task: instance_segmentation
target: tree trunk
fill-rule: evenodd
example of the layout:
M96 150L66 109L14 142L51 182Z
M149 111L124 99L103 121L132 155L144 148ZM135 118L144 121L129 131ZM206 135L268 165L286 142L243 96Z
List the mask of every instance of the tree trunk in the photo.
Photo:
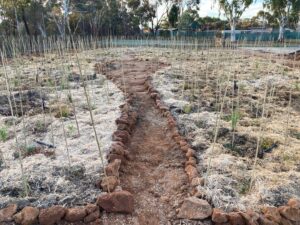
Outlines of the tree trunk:
M231 24L230 23L231 29L231 42L235 42L236 40L236 23L234 19L233 20Z
M283 24L280 24L279 31L278 41L281 42L285 41L284 40L284 35L285 29Z
M24 23L26 31L26 32L30 37L31 35L28 25L27 20L27 18L26 17L24 8L22 8L22 19Z

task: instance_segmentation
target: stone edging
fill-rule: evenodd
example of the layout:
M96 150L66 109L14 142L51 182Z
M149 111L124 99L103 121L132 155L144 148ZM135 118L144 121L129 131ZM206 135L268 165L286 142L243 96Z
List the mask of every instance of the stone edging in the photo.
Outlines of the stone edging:
M194 188L193 192L193 196L185 199L182 206L179 210L178 217L184 219L209 220L213 222L213 224L220 225L300 225L300 199L290 199L286 206L274 207L264 207L259 214L251 210L231 212L227 213L218 208L214 208L206 201L199 198L203 197ZM201 178L196 168L197 160L195 154L195 150L193 150L188 142L180 134L177 128L177 123L166 105L162 101L158 91L154 87L151 82L152 78L149 78L145 83L148 92L163 116L168 118L168 128L172 133L172 137L176 143L180 146L182 152L186 155L185 170L189 179L191 186L195 188L198 185L204 185L204 178ZM194 213L198 209L200 213Z

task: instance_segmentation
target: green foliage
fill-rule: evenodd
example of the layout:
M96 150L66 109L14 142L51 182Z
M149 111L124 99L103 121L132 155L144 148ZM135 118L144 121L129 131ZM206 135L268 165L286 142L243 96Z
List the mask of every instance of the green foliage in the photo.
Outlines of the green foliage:
M43 133L47 131L47 127L45 123L43 121L39 120L38 119L35 123L34 130L35 133Z
M239 194L243 195L248 193L250 189L250 185L251 181L250 179L245 179L241 181L240 181L238 185Z
M233 1L225 0L219 0L219 4L221 9L224 11L226 16L229 21L236 20L240 18L245 10L253 3L253 0L231 0Z
M0 139L3 143L4 142L8 139L8 131L6 127L1 127L0 130Z
M192 105L188 104L183 107L183 112L187 114L191 113L192 109Z
M74 135L76 130L74 126L71 124L72 125L68 125L67 128L68 131L67 132L69 136L73 136Z
M175 4L173 4L168 15L168 21L171 27L175 28L177 25L178 20L179 16L179 7Z
M265 150L270 148L274 143L274 141L270 138L263 138L263 140L262 140L260 145L261 147L261 149Z
M236 110L232 113L231 118L231 126L233 131L236 129L238 121L240 120L240 115L239 111Z
M186 30L195 30L199 28L200 27L199 20L199 16L197 11L195 10L186 10L181 16L179 20L178 27L179 29Z

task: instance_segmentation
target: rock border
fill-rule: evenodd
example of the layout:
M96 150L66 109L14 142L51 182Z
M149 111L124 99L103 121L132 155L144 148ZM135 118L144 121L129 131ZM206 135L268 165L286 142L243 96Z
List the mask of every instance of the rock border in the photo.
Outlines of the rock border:
M277 207L264 207L260 213L254 212L253 210L239 211L226 213L220 209L207 206L208 202L204 199L202 194L197 192L196 187L198 185L204 185L204 178L199 175L197 168L197 160L195 152L183 136L181 136L178 130L176 120L172 115L168 107L162 101L158 91L153 86L151 76L145 83L145 87L146 87L150 96L154 101L162 116L166 117L168 122L168 129L171 131L173 140L179 145L186 158L185 167L185 171L189 179L190 184L193 189L192 197L185 198L181 208L178 211L178 218L193 220L203 220L208 219L216 225L300 225L300 199L290 199L287 204L288 205ZM202 212L198 213L193 212L195 208L199 209L200 208ZM197 199L202 200L204 201L197 201Z
M0 225L11 224L13 221L18 224L27 225L39 224L44 225L67 224L87 224L91 225L102 224L101 219L101 211L105 211L115 213L132 213L134 210L134 202L133 195L127 191L123 191L120 186L119 173L120 165L131 159L127 147L130 142L131 135L135 127L137 117L137 113L131 105L133 101L133 95L127 95L125 104L119 106L121 110L121 116L115 121L117 125L117 130L112 134L113 141L107 157L108 163L105 169L106 176L102 179L99 185L101 188L109 193L102 193L98 198L95 204L88 204L82 207L66 208L62 206L54 206L44 209L27 206L20 210L16 204L10 204L5 208L0 210ZM186 156L185 171L189 179L190 184L194 189L191 197L186 198L182 206L178 211L178 219L201 220L205 220L209 219L213 224L220 225L300 225L300 199L290 199L286 206L274 207L267 207L263 208L261 213L257 213L251 210L245 212L239 211L227 213L219 209L213 207L205 200L200 198L203 196L197 192L195 186L204 184L204 179L200 177L196 167L197 161L195 152L183 136L179 133L176 120L172 115L167 106L163 104L158 91L154 87L151 82L152 78L150 76L144 83L147 92L154 101L162 116L166 117L168 122L168 129L171 131L173 140L179 145L181 150ZM107 78L113 80L113 78L107 76ZM196 213L195 206L198 210Z

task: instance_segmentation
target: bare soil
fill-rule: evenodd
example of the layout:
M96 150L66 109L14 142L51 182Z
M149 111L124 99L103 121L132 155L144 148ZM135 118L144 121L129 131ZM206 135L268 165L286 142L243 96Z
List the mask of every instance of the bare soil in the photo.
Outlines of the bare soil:
M143 225L168 224L175 220L176 216L176 210L187 195L188 189L188 180L184 170L184 166L185 158L177 145L172 139L167 127L167 121L159 112L155 107L154 102L148 95L144 85L145 80L158 69L167 65L160 63L158 64L152 61L141 61L131 56L123 60L120 66L120 61L111 63L110 69L107 73L107 76L113 79L116 84L125 92L129 95L133 95L133 105L136 109L138 114L138 120L135 131L133 132L131 142L128 147L132 159L121 166L121 172L120 176L122 189L129 191L134 195L135 203L135 212L131 215L105 214L103 217L103 224L138 224Z

